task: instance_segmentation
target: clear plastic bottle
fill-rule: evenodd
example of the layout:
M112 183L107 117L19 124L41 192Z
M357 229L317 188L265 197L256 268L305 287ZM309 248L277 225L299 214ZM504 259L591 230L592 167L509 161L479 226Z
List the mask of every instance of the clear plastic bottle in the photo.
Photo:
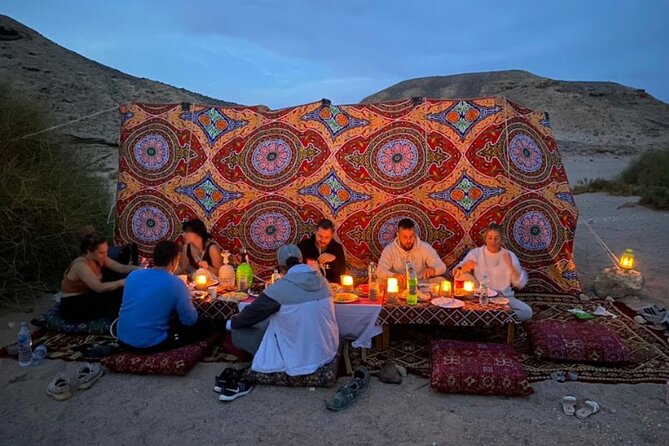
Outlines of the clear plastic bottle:
M233 266L229 264L229 260L230 252L225 250L221 255L223 259L223 263L219 269L218 277L220 285L227 290L231 290L235 288L236 277L235 274L235 270Z
M407 305L412 306L417 305L418 301L418 282L417 278L413 264L409 261L406 262L407 286L407 294L406 301Z
M369 297L370 301L377 301L379 292L378 279L376 271L376 266L374 262L370 262L368 269L368 279Z
M20 366L27 366L31 365L33 352L32 351L32 342L31 333L27 322L21 322L20 327L17 338L18 350L18 361Z
M479 303L482 305L488 305L489 301L489 291L488 280L487 275L484 274L480 284L479 293Z

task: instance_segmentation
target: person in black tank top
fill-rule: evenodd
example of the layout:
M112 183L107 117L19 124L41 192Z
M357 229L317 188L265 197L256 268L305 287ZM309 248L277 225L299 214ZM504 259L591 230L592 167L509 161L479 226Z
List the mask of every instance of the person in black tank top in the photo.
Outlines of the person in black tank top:
M195 219L183 223L183 235L184 245L181 253L179 267L175 274L190 274L199 268L207 268L215 278L221 265L221 251L218 245L213 241L204 224L201 220Z

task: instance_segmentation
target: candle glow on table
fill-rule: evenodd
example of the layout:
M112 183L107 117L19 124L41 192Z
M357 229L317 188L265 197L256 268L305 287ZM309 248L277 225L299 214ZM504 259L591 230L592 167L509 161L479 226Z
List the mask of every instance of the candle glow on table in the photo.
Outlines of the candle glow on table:
M353 289L353 277L349 275L343 275L341 276L340 277L342 286L344 291L347 292L351 292Z
M386 295L385 297L387 302L393 303L397 302L398 292L399 292L398 279L393 277L387 278L386 291Z
M472 281L464 281L463 287L464 291L468 293L472 293L474 290L474 282Z
M440 286L440 294L443 296L450 296L452 290L451 286L451 282L447 280L442 280Z
M207 288L207 277L204 275L200 275L196 276L196 286L198 290L206 290Z

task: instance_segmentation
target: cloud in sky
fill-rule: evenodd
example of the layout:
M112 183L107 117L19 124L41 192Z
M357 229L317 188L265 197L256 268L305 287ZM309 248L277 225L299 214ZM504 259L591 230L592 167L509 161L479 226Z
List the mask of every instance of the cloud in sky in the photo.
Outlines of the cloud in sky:
M669 62L669 40L665 36L665 21L669 14L669 1L626 2L617 0L596 2L576 1L550 2L522 1L510 2L362 1L342 0L335 2L253 0L241 2L206 0L191 2L169 0L158 2L120 0L105 2L9 0L0 9L60 44L100 62L137 76L147 77L223 99L249 104L263 103L273 107L282 107L327 97L338 103L351 103L402 80L415 77L509 69L523 69L555 79L613 81L647 90L662 100L669 101L669 84L665 80Z

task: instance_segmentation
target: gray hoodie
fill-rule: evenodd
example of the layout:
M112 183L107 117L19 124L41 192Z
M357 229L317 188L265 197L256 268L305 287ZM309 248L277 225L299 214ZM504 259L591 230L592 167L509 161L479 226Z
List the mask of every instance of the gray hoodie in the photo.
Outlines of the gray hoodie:
M282 305L298 304L331 297L331 290L325 278L306 265L301 264L292 267L284 277L266 289L254 302L247 306L237 315L231 319L231 328L236 329L251 327L267 319L279 311Z

